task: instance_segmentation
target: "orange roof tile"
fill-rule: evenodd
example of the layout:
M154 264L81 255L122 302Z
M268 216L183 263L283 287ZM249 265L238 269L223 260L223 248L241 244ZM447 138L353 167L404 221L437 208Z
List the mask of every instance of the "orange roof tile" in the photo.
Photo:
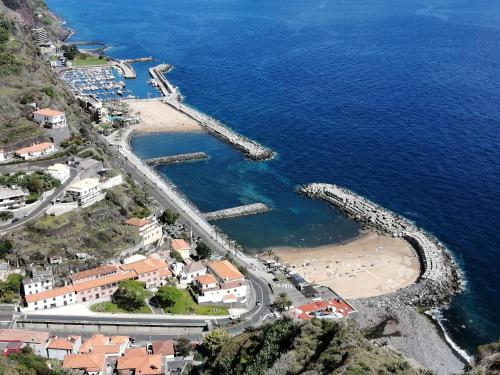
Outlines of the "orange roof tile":
M27 154L29 153L42 151L54 146L55 145L51 142L45 142L41 143L15 150L15 153L20 155L23 154Z
M182 239L172 239L171 246L174 251L178 251L191 249L190 245L184 240Z
M108 274L113 273L119 270L118 266L114 264L107 264L98 267L79 272L71 276L70 277L70 278L73 282L82 279L89 278L87 277L99 276Z
M172 276L172 274L171 270L167 268L164 268L159 271L160 278L161 277L168 277Z
M125 224L137 227L143 227L143 226L148 224L152 222L151 221L147 219L135 218L131 218L127 220L126 219Z
M218 278L225 281L230 281L234 280L243 279L244 277L238 270L234 265L227 260L217 261L208 262L207 265Z
M43 343L47 341L49 337L49 332L44 332L32 331L16 329L0 329L0 341L5 342L16 341L20 341L24 343Z
M63 368L76 369L83 369L89 372L99 372L104 370L105 360L104 354L67 354L64 359Z
M202 275L194 278L196 281L203 285L216 284L217 282L217 280L213 275L209 274L205 274L207 275Z
M120 351L120 345L114 344L113 345L109 344L105 344L103 345L96 345L91 348L90 353L93 354L118 354Z
M69 351L73 349L73 344L69 341L67 339L57 338L56 339L52 339L47 346L47 349L64 350L69 350Z
M158 271L165 268L168 268L168 265L165 260L160 259L152 257L149 257L146 259L135 262L127 264L121 265L122 270L130 270L135 272L138 274L143 274L149 272Z
M25 296L25 299L27 303L43 300L47 299L52 298L66 294L73 293L74 291L73 285L68 285L66 286L65 286L48 290L42 292L29 295Z
M79 353L89 353L92 348L97 345L106 345L109 341L109 337L105 336L102 334L94 334L88 339L84 341L79 350Z
M175 355L174 343L173 340L168 340L164 341L156 341L152 342L153 354L170 355Z
M116 283L124 280L129 279L136 277L135 273L131 271L126 272L122 272L101 277L97 279L91 280L73 285L74 291L79 292L93 288L98 287L109 284Z
M48 108L44 108L34 112L34 114L37 114L45 116L55 116L64 115L64 112L62 112Z
M110 344L117 344L119 345L130 342L129 341L129 337L127 336L112 336L110 340Z
M158 354L154 355L148 355L145 348L135 348L129 350L125 352L124 356L118 358L117 366L117 370L123 370L132 369L135 371L135 375L152 375L161 374L162 355Z

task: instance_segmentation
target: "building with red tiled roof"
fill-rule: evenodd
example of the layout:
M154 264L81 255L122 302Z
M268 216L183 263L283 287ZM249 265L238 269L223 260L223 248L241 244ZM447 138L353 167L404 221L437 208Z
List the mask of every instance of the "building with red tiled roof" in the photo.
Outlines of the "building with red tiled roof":
M66 117L64 112L59 111L48 108L44 108L34 112L33 117L34 121L40 124L40 125L52 128L60 128L66 126Z
M55 145L51 142L45 142L41 143L15 150L14 155L25 160L26 160L46 155L53 153L55 150Z
M157 355L161 355L165 357L170 359L175 357L175 351L174 344L173 340L167 340L165 341L153 341L152 344L152 350L153 354Z
M158 354L154 354L150 355L147 353L145 348L134 348L126 351L124 355L118 358L117 369L119 375L127 375L131 374L136 375L158 375L162 373L162 355Z
M344 318L355 311L353 307L344 300L340 298L331 298L333 299L315 301L293 308L288 311L288 314L298 319L305 320L314 318L327 319L339 319Z
M124 224L138 228L141 237L143 241L144 246L152 244L158 241L162 238L163 234L162 228L159 224L155 218L142 219L144 218L134 218L127 219Z
M46 357L51 359L55 359L63 361L66 355L71 354L77 354L80 348L81 344L81 336L69 336L64 338L57 338L57 337L50 339L50 340L46 347Z
M83 271L76 273L70 277L73 284L81 283L87 281L95 279L112 274L117 273L120 269L118 265L112 264L106 264L101 266Z
M171 242L171 249L181 255L182 259L188 259L190 256L191 251L191 247L185 240L181 239L172 239Z
M243 281L245 277L241 273L232 263L227 260L220 261L212 261L207 263L208 270L217 277L220 282L235 281Z
M135 262L121 265L122 270L135 272L139 281L144 282L147 288L156 288L166 284L166 279L172 275L168 264L165 260L152 256L150 256L146 259Z
M49 339L49 333L41 331L33 331L17 329L0 329L0 342L21 342L32 349L34 353L41 356L45 356L45 348Z
M65 356L64 361L62 367L66 369L73 370L83 371L90 375L99 375L103 374L105 365L105 354L70 354Z

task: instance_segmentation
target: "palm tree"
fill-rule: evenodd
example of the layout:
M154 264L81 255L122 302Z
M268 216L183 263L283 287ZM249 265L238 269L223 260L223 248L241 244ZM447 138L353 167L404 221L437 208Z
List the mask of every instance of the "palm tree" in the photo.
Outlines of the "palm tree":
M269 248L263 252L264 256L266 256L270 259L275 255L274 251L270 248Z

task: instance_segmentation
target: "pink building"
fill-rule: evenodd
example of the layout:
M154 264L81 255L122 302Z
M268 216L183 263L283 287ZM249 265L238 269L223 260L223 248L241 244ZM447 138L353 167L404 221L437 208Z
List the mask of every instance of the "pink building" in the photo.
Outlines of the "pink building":
M146 288L157 288L166 284L166 279L172 275L167 262L163 260L151 256L146 259L127 264L121 266L122 270L127 271L134 271L137 275L137 280L145 283Z

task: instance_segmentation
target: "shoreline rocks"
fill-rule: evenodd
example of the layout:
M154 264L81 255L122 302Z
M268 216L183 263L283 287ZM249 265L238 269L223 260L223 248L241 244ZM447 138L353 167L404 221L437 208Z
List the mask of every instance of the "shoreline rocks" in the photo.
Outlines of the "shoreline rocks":
M394 307L401 304L422 307L426 309L441 307L449 303L453 295L463 289L463 281L456 263L447 249L435 238L406 219L346 189L330 184L314 183L301 186L298 192L311 198L322 199L332 204L348 217L362 223L363 226L394 237L401 237L409 242L419 259L421 270L419 279L414 284L385 295L364 299L369 303L379 307L388 306Z

